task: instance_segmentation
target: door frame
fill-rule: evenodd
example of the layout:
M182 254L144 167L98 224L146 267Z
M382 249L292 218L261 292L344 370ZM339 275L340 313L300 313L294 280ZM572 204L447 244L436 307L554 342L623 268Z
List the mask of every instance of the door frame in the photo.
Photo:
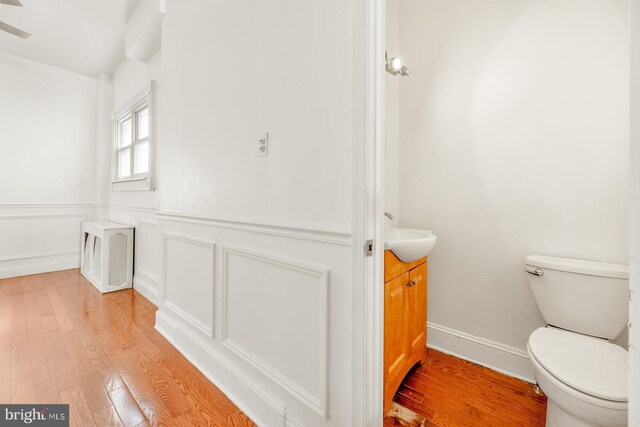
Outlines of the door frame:
M363 16L362 21L355 25L354 74L355 88L354 169L353 244L353 394L353 426L376 427L382 426L383 357L383 267L384 156L385 106L384 65L385 25L385 0L359 0L356 4L356 16ZM640 134L636 108L640 103L640 84L633 74L640 63L640 53L635 52L640 40L640 31L636 20L640 15L640 0L629 0L630 16L631 94L631 177L640 166L640 148L634 145ZM640 239L640 221L635 216L640 210L634 206L640 199L640 185L632 179L632 206L630 214L630 228L631 254ZM630 294L640 291L638 275L640 264L631 260ZM630 395L640 394L640 375L632 369L630 373ZM640 318L640 304L630 300L630 321ZM640 419L640 404L629 406L629 421ZM364 257L364 245L369 238L375 243L373 257ZM630 332L630 342L635 346L639 345L640 333ZM630 363L640 359L640 351L631 348Z
M628 410L629 420L629 425L637 425L640 421L640 287L640 259L638 252L640 248L640 179L640 116L640 78L638 74L640 70L640 0L628 0L629 12L630 88L630 156L631 200L629 218L630 265L629 316L629 406Z
M354 81L355 85L354 106L354 198L352 231L353 261L353 426L381 427L383 419L383 296L384 243L383 239L384 187L385 79L384 59L385 29L385 0L359 0L356 4L356 18L354 33ZM370 257L365 254L369 239L373 244L373 253Z

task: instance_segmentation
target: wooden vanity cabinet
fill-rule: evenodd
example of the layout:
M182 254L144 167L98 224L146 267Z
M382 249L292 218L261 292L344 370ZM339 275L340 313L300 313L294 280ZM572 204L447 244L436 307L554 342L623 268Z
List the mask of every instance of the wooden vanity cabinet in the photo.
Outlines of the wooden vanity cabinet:
M388 414L394 396L404 377L415 364L426 361L427 288L427 257L410 263L401 262L391 251L385 251L384 317L384 416Z

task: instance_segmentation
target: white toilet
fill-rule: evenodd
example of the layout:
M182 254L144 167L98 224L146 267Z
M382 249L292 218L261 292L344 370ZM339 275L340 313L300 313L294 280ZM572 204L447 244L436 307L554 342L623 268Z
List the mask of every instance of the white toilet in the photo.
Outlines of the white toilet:
M528 353L533 365L534 374L539 386L548 398L546 427L618 426L627 426L628 393L627 388L627 350L609 342L621 333L628 321L628 266L534 255L526 258L526 270L535 299L547 326L534 331L528 339Z

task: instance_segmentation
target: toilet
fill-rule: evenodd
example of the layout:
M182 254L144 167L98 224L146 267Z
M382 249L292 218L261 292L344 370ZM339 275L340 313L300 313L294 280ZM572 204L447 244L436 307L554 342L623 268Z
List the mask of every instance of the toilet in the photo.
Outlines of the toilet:
M525 267L534 297L547 326L539 328L529 336L527 347L536 381L548 398L546 427L627 426L628 393L627 388L628 351L610 342L622 332L628 320L628 267L624 265L534 255L526 258Z

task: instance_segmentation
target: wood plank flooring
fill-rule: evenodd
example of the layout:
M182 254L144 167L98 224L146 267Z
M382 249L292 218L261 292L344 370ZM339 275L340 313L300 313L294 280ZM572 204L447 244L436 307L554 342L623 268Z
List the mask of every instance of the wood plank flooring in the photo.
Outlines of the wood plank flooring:
M483 367L428 348L427 361L423 366L414 367L404 380L393 401L425 418L417 425L447 427L451 426L474 427L544 427L546 415L546 396L537 394L533 385L504 375ZM388 416L384 422L384 427L416 425L414 420L410 423L397 416Z
M154 329L156 307L133 289L102 295L75 270L59 272L0 280L0 403L70 403L71 425L78 426L251 426L256 425L248 418ZM413 369L405 379L394 399L396 403L420 415L424 426L500 427L505 426L543 427L545 422L546 398L535 393L532 385L442 353L429 349L427 364ZM408 425L392 415L384 420L385 427Z
M102 295L75 270L0 280L0 403L70 403L71 425L84 427L97 426L251 426L256 425L154 329L156 307L136 291L128 290Z

